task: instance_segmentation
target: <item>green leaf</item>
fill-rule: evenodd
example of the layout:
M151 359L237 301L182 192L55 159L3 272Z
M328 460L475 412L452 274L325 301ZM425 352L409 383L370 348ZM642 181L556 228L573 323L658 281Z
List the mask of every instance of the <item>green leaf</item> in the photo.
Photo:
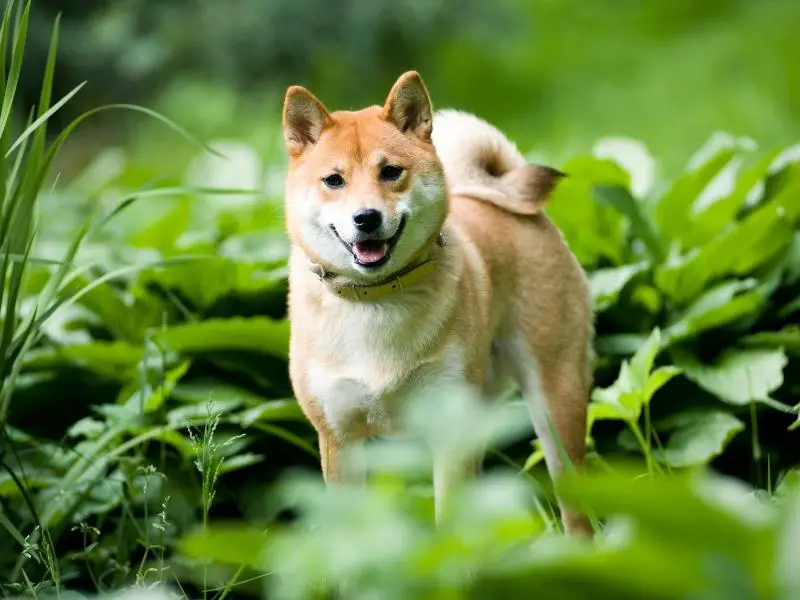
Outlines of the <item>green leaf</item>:
M596 388L591 395L593 402L589 407L590 421L605 419L622 419L628 421L634 421L638 419L644 406L649 404L654 394L673 377L679 373L679 369L669 366L662 367L651 373L654 361L661 348L661 336L659 328L655 328L651 334L629 362L624 360L621 365L619 375L613 384L607 388Z
M721 283L704 293L682 312L675 316L665 331L665 343L669 345L688 338L694 337L705 331L727 325L734 322L743 317L752 315L763 305L764 299L760 291L756 289L757 281L752 279L741 281L732 281Z
M178 366L167 371L156 385L147 384L143 389L138 390L129 398L135 407L141 405L144 413L151 413L157 411L163 406L175 387L187 372L191 365L190 361L186 360L179 364ZM145 396L143 404L142 401L142 396Z
M61 299L81 293L79 303L99 317L106 328L111 332L113 336L133 342L141 342L147 328L157 326L161 323L164 307L151 296L144 298L135 298L132 303L125 300L122 293L107 283L90 287L93 281L82 275L74 278L58 292Z
M689 355L676 355L676 362L682 369L686 377L724 402L735 405L743 406L755 402L771 402L770 394L779 388L783 383L783 370L789 361L782 349L749 349L741 350L735 349L724 352L713 364L704 364Z
M102 422L90 417L85 417L74 423L67 431L67 435L71 437L83 437L89 439L93 439L97 437L106 430L106 425Z
M262 557L267 541L266 532L250 527L232 524L215 524L204 531L199 531L185 535L177 544L178 551L185 556L191 558L205 559L222 564L245 565L258 571L264 571Z
M671 259L656 270L655 281L659 288L678 304L685 304L693 299L713 281L727 275L746 275L765 264L786 249L793 240L794 228L800 213L800 180L789 185L770 202L761 206L701 248L686 256Z
M223 474L246 468L264 461L264 455L253 453L240 453L224 459L219 469L219 473Z
M672 549L674 553L693 555L699 558L713 553L728 557L744 569L763 585L768 585L772 577L772 549L775 539L768 508L754 499L752 495L724 480L715 478L680 475L636 477L635 473L619 470L613 473L582 474L572 473L565 475L556 486L567 502L572 502L576 507L590 510L599 516L626 515L635 521L640 535Z
M654 394L673 378L682 373L681 368L669 365L667 366L659 367L648 376L642 393L642 400L645 405L649 404Z
M305 417L299 405L295 399L289 400L272 400L246 410L233 417L233 420L240 423L245 427L249 427L258 422L266 422L290 420L295 420L304 421Z
M656 327L651 333L647 340L634 355L631 360L631 368L636 384L640 386L645 383L654 363L654 360L661 348L661 331Z
M140 280L141 285L155 284L174 291L201 310L207 309L226 296L235 295L265 295L275 291L282 293L281 286L286 278L281 269L284 263L281 259L272 262L267 254L263 262L246 261L224 256L212 256L172 266L168 269L148 269L143 271ZM199 250L207 253L216 252L216 249L203 247ZM195 248L191 252L199 249Z
M683 235L689 247L702 245L706 243L733 222L754 186L766 176L771 164L780 151L776 150L765 155L753 166L740 176L733 191L728 195L718 199L704 208L695 215L693 225L686 230Z
M619 295L625 287L635 276L648 268L648 263L639 263L613 268L595 270L588 275L590 291L597 312L601 312L609 308L616 302Z
M194 423L203 423L209 419L209 398L202 403L197 403L184 405L169 411L166 418L167 422L170 426L182 426ZM214 409L221 414L228 414L241 406L241 401L234 398L226 398L222 399L213 399Z
M287 321L278 321L263 317L247 318L211 319L200 322L170 326L158 332L154 337L171 350L184 353L200 353L224 350L243 350L264 353L283 359L288 357L288 346L289 326Z
M585 156L569 160L562 169L570 175L558 184L548 205L547 212L568 241L570 248L582 264L588 264L600 259L606 259L617 265L624 262L625 240L627 226L623 217L613 209L596 201L593 191L593 184L616 184L625 186L629 185L629 175L614 162L589 156Z
M147 227L134 233L129 240L132 245L145 248L153 248L164 252L174 247L175 243L184 232L189 224L190 214L190 201L186 198L179 198L172 208L158 218L151 220Z
M795 597L800 590L800 570L796 569L798 555L800 555L800 487L796 483L797 477L795 477L794 489L784 490L785 496L782 500L780 511L781 524L779 528L778 551L776 562L778 580L788 592L786 598Z
M659 232L644 209L644 205L635 199L624 187L617 185L612 186L602 185L595 187L595 193L600 201L618 211L629 219L633 233L641 238L648 250L650 255L654 262L659 263L665 259L665 252Z
M671 426L670 436L664 448L663 457L669 465L676 468L687 467L706 464L716 457L720 455L733 438L744 429L744 423L731 414L720 411L711 411L703 413L684 413L670 420Z
M632 333L620 333L618 334L611 334L597 337L595 343L595 348L598 354L606 356L629 356L635 353L637 349L647 342L648 337L644 335Z
M800 353L800 325L788 325L782 329L777 331L763 331L748 335L740 339L740 343L749 347L778 347L783 348L786 352L794 354Z
M730 162L736 154L736 150L730 147L726 147L718 150L703 164L699 168L689 171L675 181L672 186L657 202L655 208L655 218L663 236L668 240L683 240L686 233L692 230L693 226L692 210L695 202L701 193L706 187Z
M600 420L619 420L626 421L631 420L632 415L621 406L616 403L612 403L600 400L593 396L594 402L590 403L588 409L588 417L589 429L591 430L593 423Z
M127 380L140 362L144 357L144 348L120 341L110 342L94 341L88 344L78 344L55 347L47 347L30 352L25 357L23 364L27 370L42 370L60 368L72 365L76 365L103 376L123 381Z

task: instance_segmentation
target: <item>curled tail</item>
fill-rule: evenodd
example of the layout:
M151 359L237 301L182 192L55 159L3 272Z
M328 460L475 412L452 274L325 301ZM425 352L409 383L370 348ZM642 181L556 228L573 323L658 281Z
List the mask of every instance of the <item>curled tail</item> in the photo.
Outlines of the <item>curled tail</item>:
M546 203L552 190L564 174L552 168L528 163L512 141L495 127L472 114L449 109L438 111L434 117L432 139L438 155L443 165L450 190L453 195L467 196L486 201L512 213L530 215L540 212Z

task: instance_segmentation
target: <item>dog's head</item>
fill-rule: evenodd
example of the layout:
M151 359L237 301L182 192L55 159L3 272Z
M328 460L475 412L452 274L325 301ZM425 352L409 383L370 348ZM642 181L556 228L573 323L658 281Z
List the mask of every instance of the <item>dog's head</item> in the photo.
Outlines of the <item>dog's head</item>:
M383 106L373 106L355 112L341 111L330 113L312 93L299 86L291 86L286 93L283 114L284 139L290 159L286 190L286 221L292 243L300 247L310 259L337 273L357 280L374 281L403 269L426 245L436 240L447 211L447 196L443 169L432 145L432 109L429 95L417 72L407 72L396 81Z

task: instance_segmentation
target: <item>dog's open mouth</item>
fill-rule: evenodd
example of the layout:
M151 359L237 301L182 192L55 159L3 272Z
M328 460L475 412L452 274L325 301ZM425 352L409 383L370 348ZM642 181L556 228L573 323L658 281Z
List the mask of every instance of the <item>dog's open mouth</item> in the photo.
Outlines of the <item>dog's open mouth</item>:
M365 241L356 243L352 245L351 250L354 256L359 263L366 266L374 265L382 261L386 256L388 248L388 243L381 240L367 240Z
M370 239L364 240L351 244L344 241L332 225L331 228L342 243L352 254L357 264L364 267L375 268L382 266L390 259L392 251L403 232L406 222L405 216L403 217L395 234L390 238L384 240L376 239Z

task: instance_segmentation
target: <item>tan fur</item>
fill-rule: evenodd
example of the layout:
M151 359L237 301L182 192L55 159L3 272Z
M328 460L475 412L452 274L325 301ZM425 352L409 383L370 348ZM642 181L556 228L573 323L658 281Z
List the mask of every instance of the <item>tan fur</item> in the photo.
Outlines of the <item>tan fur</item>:
M471 115L448 110L433 116L428 95L419 75L410 71L397 80L384 105L355 112L329 112L304 88L289 88L284 111L284 131L291 158L286 191L287 226L294 247L290 262L291 378L298 401L319 434L323 473L329 482L345 479L341 458L343 447L356 445L367 436L393 433L398 407L421 390L449 382L466 382L488 394L510 377L524 392L553 477L564 469L547 416L573 464L583 464L587 400L591 382L592 313L584 274L543 209L560 172L528 163L499 130ZM332 235L330 226L347 231L347 220L355 209L378 208L386 215L387 237L405 216L406 226L388 263L374 272L352 264L342 244ZM436 266L424 280L383 301L361 302L337 296L319 273L329 271L363 286L384 280L401 270L429 258ZM454 473L439 466L433 469L438 517ZM586 519L562 506L566 530L571 533L590 533ZM377 172L386 161L406 167L397 182L379 181ZM341 190L326 189L320 180L335 169L348 182ZM447 242L442 248L435 243L441 231Z

